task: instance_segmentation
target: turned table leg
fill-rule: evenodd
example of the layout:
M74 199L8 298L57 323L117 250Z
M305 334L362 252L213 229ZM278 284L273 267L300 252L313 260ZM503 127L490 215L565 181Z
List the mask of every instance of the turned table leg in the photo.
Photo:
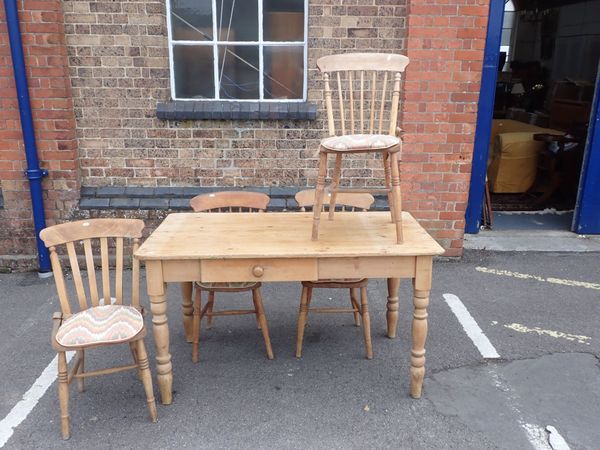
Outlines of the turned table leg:
M172 404L172 372L171 355L169 352L169 331L167 319L167 302L164 282L162 272L162 263L158 260L146 261L146 267L147 287L151 305L153 332L156 350L156 359L157 365L156 369L161 401L164 405Z
M397 331L399 300L398 293L399 289L400 279L398 278L388 278L387 281L388 290L387 305L387 312L386 316L387 320L387 336L390 338L395 338Z
M421 397L423 383L425 372L425 345L428 328L427 318L428 316L427 309L429 302L429 297L431 286L432 264L432 256L422 256L416 258L416 274L413 283L414 290L413 299L414 309L412 325L412 335L411 368L410 366L411 380L410 393L412 397L417 399Z
M193 282L182 282L181 285L182 303L183 323L186 341L190 344L192 342L193 324L193 307L192 302Z

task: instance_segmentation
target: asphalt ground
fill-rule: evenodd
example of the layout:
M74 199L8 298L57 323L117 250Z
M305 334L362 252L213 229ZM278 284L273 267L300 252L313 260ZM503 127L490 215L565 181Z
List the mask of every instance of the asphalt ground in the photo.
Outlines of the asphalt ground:
M430 300L426 374L422 399L409 398L410 329L412 310L410 282L401 281L398 338L385 338L386 280L371 280L369 290L374 360L365 360L361 329L354 327L351 315L310 315L302 359L294 358L295 335L300 283L276 283L263 285L263 295L275 357L272 362L266 359L262 337L252 316L215 317L213 330L202 330L199 364L191 363L191 346L184 341L178 285L168 286L169 316L174 373L174 400L171 406L158 405L159 423L149 422L142 385L132 371L86 380L86 391L80 394L73 385L70 398L71 440L61 441L59 427L59 412L55 381L3 446L8 449L59 448L263 448L267 449L391 448L424 449L551 448L546 427L551 424L572 450L600 448L600 254L575 254L468 252L461 261L436 261ZM59 309L52 279L40 280L35 273L0 274L0 303L3 317L0 340L0 420L13 409L56 355L49 344L52 313ZM501 358L485 360L442 295L451 293L459 297ZM92 369L129 360L129 348L121 346L87 352L86 367ZM347 305L347 291L325 290L315 293L314 306ZM250 295L245 293L219 296L216 300L234 308L251 305ZM154 373L152 329L146 339Z

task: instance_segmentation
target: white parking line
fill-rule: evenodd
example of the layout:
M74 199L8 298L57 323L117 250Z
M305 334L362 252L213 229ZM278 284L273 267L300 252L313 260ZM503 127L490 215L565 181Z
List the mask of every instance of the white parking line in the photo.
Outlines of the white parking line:
M548 425L546 428L549 434L549 438L548 439L551 446L553 450L571 450L568 444L562 436L561 436L554 426Z
M518 406L518 397L512 392L512 388L504 381L497 370L496 364L488 366L488 372L495 386L503 392L504 392L508 407L512 410L516 417L516 421L523 430L531 446L536 450L569 450L569 446L563 438L554 427L548 425L545 429L541 426L529 423L525 420ZM453 294L445 293L443 297L465 331L484 358L489 359L499 358L500 357L496 350L459 298Z
M456 295L447 293L448 294L443 294L444 299L456 317L467 334L479 351L483 357L487 359L500 358L500 356L489 340L484 334L474 319L461 301Z
M16 427L27 418L29 414L37 404L41 398L57 377L57 362L58 358L56 355L54 358L35 381L29 390L24 394L22 398L12 409L0 423L0 448L2 448L11 437ZM71 360L75 352L69 352L67 355L67 363Z

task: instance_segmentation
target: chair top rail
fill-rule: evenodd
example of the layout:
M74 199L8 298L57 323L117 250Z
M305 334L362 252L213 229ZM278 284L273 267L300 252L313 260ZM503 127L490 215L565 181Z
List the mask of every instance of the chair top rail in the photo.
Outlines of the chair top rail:
M359 71L368 71L373 70L382 71L403 72L409 63L409 58L403 55L397 54L371 53L347 53L342 54L323 56L317 60L317 66L321 72L329 72L353 70Z
M44 242L47 247L50 247L80 240L99 238L119 237L128 238L141 238L144 225L144 221L137 219L125 219L99 218L76 221L52 226L44 229L40 233L40 237Z
M270 197L264 193L243 191L224 191L198 195L190 200L190 205L195 212L207 211L220 208L251 208L259 210L265 210L270 201Z
M375 201L374 197L368 193L336 193L336 205L353 207L368 210ZM300 208L301 207L313 206L315 193L315 189L310 189L306 190L300 191L294 197ZM327 198L324 203L328 204Z

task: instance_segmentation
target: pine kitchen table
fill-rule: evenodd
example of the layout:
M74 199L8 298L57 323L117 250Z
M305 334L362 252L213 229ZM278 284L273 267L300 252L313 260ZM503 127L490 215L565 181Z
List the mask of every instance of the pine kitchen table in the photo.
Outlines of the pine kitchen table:
M400 277L413 279L413 305L410 395L415 398L420 398L425 369L425 343L427 331L427 309L431 285L433 256L442 254L444 250L427 233L409 213L402 212L404 243L397 245L395 225L391 222L389 212L339 212L332 221L323 218L318 241L311 241L312 213L295 212L277 213L226 213L175 213L168 216L135 253L135 257L145 262L148 294L150 299L156 354L158 384L162 404L172 403L172 373L165 282L181 282L186 336L190 339L192 318L191 295L193 282L258 281L311 281L330 278L387 278L388 291L387 306L387 335L391 338L395 337L398 318L398 290ZM297 308L297 299L293 298L293 308Z

